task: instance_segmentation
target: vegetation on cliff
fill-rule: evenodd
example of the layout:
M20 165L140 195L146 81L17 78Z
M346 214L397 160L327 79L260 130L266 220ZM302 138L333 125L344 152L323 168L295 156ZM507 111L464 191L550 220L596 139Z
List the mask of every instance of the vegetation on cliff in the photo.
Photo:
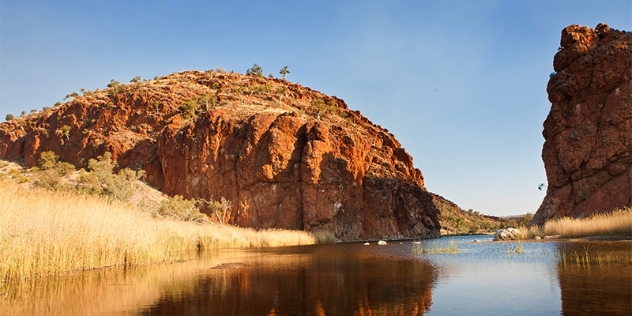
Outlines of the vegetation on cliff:
M12 160L21 159L26 167L35 166L42 152L53 151L60 159L80 168L86 168L88 160L111 153L111 160L124 169L132 170L145 181L167 195L202 201L219 200L223 197L232 204L229 212L216 212L208 208L214 204L204 202L199 206L203 213L222 217L229 224L260 229L279 228L320 232L345 241L381 238L414 238L439 236L439 229L436 208L425 188L422 172L414 167L412 158L389 131L371 122L358 111L350 110L343 100L282 79L264 77L260 68L255 66L245 75L221 70L185 71L147 80L136 77L126 84L112 80L105 89L68 94L69 101L0 123L0 159ZM290 72L283 68L282 75Z

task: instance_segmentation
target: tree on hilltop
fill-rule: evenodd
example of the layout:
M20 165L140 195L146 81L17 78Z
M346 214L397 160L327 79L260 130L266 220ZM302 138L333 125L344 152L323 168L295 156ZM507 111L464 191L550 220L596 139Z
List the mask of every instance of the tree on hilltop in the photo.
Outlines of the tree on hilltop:
M246 74L248 75L263 76L263 71L262 67L255 63L252 68L247 69Z
M288 74L291 72L288 70L288 66L285 66L285 67L281 69L279 73L281 74L283 79L286 80L287 73Z

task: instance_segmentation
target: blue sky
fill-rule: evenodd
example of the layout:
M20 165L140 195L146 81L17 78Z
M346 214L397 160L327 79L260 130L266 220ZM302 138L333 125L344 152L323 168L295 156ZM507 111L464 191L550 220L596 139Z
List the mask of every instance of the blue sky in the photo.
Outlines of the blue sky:
M1 0L0 5L0 122L9 112L15 115L54 104L70 92L105 87L111 78L125 83L135 76L151 78L182 70L223 68L243 73L255 63L262 66L265 74L279 76L278 71L287 64L290 71L289 80L344 99L351 109L357 109L374 122L390 130L413 157L415 166L423 171L428 189L449 199L466 209L474 209L486 214L509 215L536 211L545 194L536 188L546 177L540 155L543 142L542 125L550 107L546 93L546 87L562 29L571 24L594 26L603 21L616 29L632 31L632 0L591 1L519 0L493 1L343 1L339 0L303 1L100 1L61 1Z

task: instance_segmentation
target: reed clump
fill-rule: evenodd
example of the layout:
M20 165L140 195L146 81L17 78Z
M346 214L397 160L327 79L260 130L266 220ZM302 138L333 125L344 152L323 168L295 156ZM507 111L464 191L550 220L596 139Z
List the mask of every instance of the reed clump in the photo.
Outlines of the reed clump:
M72 192L57 192L41 189L26 189L13 182L0 180L0 259L0 285L66 274L71 272L117 266L145 265L155 263L168 263L186 259L190 250L229 247L258 247L312 244L316 241L310 233L301 231L267 230L263 231L212 224L203 224L156 218L122 201Z
M525 252L525 250L523 246L519 241L517 244L513 245L507 245L505 248L505 253L510 254L524 254Z
M515 237L516 240L531 240L537 237L543 237L543 233L542 228L541 226L533 225L531 226L519 226L518 228L519 232Z
M578 219L566 217L549 221L545 223L543 228L544 234L548 236L553 235L558 235L562 237L572 238L592 236L632 236L632 208L630 207L605 214L600 214L585 218Z
M446 253L451 254L460 253L461 249L458 246L454 241L455 240L450 240L447 245L441 246L438 242L434 242L432 246L425 247L422 243L417 242L413 243L413 254L434 253Z

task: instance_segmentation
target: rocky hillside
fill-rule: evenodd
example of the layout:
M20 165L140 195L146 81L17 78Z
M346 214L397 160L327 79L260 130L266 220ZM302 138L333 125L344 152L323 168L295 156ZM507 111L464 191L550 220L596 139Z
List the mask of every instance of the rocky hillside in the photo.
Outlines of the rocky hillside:
M543 135L545 139L542 155L548 180L547 194L534 217L534 222L541 223L548 219L566 216L581 217L632 205L632 33L615 30L604 24L600 24L594 29L585 26L571 25L562 30L560 49L554 58L554 71L546 88L552 105L550 112L544 123Z
M145 170L147 183L170 195L182 194L185 198L218 199L223 196L232 202L230 223L244 227L299 229L330 232L342 240L413 237L433 237L439 234L438 211L431 194L425 190L422 172L415 168L411 157L389 131L374 124L357 111L349 110L343 100L279 79L209 70L204 72L186 71L148 80L134 78L128 85L113 81L104 89L69 94L71 101L0 124L0 159L21 160L26 167L35 166L41 152L52 150L64 161L84 168L88 159L110 152L121 167Z

